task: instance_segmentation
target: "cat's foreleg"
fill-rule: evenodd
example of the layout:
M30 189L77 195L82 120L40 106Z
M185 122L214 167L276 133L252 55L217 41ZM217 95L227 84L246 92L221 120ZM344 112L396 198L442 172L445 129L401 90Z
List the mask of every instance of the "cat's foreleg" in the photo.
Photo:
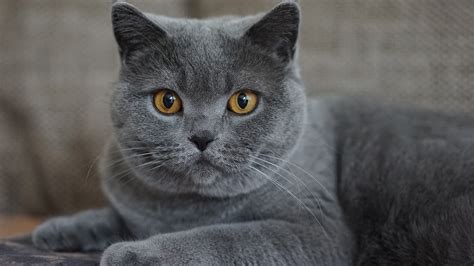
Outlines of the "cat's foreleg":
M321 231L312 226L306 226L274 220L240 223L222 224L197 228L191 230L157 235L145 240L133 242L123 242L112 245L104 252L101 261L101 265L229 265L322 265L341 265L347 254L340 253Z
M110 245L119 241L123 241L123 237L126 233L126 229L119 217L111 208L105 208L104 209L90 210L79 213L75 215L53 218L40 225L33 233L33 242L36 247L47 250L66 251L90 251L103 250Z

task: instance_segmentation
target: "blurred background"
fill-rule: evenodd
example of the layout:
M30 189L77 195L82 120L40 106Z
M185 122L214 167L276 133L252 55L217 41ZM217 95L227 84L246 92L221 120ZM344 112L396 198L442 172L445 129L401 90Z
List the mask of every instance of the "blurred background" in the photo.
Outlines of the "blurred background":
M0 236L27 230L39 220L22 220L19 215L28 215L39 218L102 205L104 201L100 191L96 169L97 159L110 131L108 108L110 94L119 69L119 62L110 22L110 0L0 0L0 216ZM300 61L309 95L346 94L379 95L389 101L402 101L429 108L466 112L474 112L474 0L301 0L303 18L300 39ZM139 0L129 2L146 11L169 16L200 18L228 14L250 14L270 9L278 0Z

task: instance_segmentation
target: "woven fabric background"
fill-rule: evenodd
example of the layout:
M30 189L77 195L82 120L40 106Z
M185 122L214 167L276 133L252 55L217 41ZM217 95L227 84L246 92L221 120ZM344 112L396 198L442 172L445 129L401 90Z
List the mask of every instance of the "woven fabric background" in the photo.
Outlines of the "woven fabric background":
M110 131L108 116L109 97L119 64L110 24L110 3L106 1L81 0L0 0L0 212L26 212L40 214L62 213L103 204L94 164ZM310 95L340 94L378 95L390 101L402 101L430 108L469 112L474 111L474 0L300 0L303 14L300 48L300 60L303 77ZM271 8L278 0L139 0L130 2L147 11L173 16L207 17L228 14L249 14Z

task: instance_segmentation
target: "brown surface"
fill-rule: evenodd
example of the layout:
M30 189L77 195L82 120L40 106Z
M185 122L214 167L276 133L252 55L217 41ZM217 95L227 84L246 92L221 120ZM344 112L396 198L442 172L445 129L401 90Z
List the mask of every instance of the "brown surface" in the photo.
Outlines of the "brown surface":
M100 252L92 253L66 252L58 252L39 250L32 244L30 232L43 220L42 218L25 216L0 216L0 265L99 265Z
M99 265L100 252L92 253L64 252L56 252L39 250L33 246L30 236L0 241L0 265L69 265L73 266L80 265Z
M31 232L43 219L33 217L23 216L0 216L0 239L14 236L27 234Z

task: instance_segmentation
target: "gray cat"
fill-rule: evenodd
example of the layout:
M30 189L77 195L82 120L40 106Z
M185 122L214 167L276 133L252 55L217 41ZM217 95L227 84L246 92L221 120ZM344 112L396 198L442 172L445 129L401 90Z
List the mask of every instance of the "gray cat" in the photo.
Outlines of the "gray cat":
M33 234L34 245L44 249L93 251L104 250L101 263L107 265L139 263L150 264L246 265L250 264L275 265L297 264L316 265L345 265L355 263L395 263L416 258L407 251L387 244L401 242L414 233L399 227L400 223L383 223L393 218L390 214L400 206L407 208L407 213L416 218L419 213L410 211L410 202L416 207L425 202L425 197L410 198L411 193L454 191L440 185L424 186L423 180L436 178L441 172L423 162L420 158L439 147L451 147L447 139L456 139L459 149L450 148L448 155L473 154L472 133L474 121L455 117L435 119L435 115L424 113L416 116L387 106L376 107L373 103L333 98L315 100L306 98L296 62L296 47L300 17L297 3L284 2L265 14L246 17L226 17L203 20L175 19L143 13L127 3L114 3L112 14L114 31L122 62L120 77L113 95L112 116L114 135L101 162L104 191L111 204L110 208L86 211L72 216L52 219L38 227ZM464 156L457 161L462 168L450 180L456 179L458 196L464 205L459 230L443 231L437 237L443 240L448 233L468 232L459 247L463 255L472 256L473 230L472 226L473 156ZM418 141L432 147L418 157L412 150L423 150L424 146L416 147ZM451 261L465 258L456 253L442 257ZM434 165L449 155L431 158ZM417 262L425 262L429 256L422 256ZM418 165L427 171L417 173ZM409 228L412 219L403 220ZM436 127L439 122L449 128Z

